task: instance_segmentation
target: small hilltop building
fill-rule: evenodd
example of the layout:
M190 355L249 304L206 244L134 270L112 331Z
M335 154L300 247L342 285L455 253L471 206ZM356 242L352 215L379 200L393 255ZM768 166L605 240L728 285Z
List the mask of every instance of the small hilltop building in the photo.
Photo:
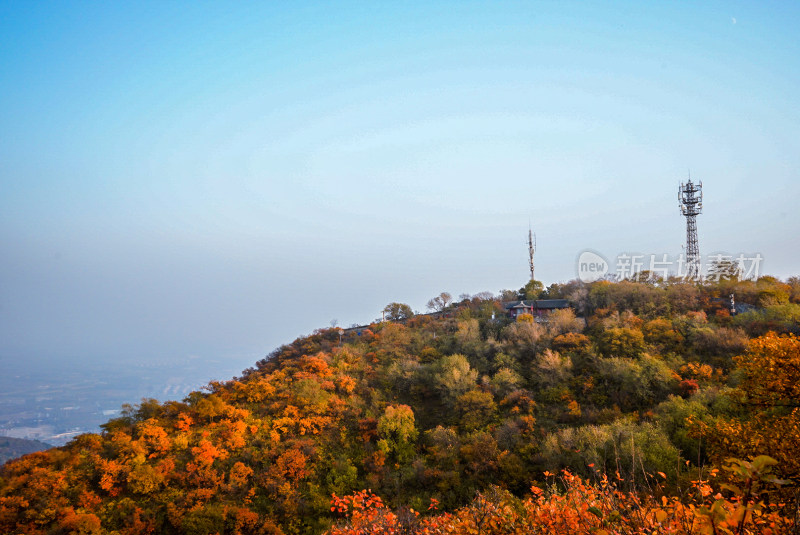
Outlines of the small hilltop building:
M502 303L507 314L511 318L516 319L522 314L529 314L533 316L536 321L546 321L548 315L555 310L570 308L568 300L564 299L541 299L539 300L523 300L506 302Z

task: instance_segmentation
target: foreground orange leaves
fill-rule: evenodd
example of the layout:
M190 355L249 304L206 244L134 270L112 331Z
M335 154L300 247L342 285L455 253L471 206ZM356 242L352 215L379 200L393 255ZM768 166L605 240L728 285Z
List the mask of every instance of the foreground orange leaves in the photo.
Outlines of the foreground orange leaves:
M749 490L725 497L720 493L713 494L707 480L696 480L689 498L643 496L624 491L605 477L594 485L566 471L546 491L533 485L530 498L520 500L496 487L477 495L471 504L454 512L424 517L409 507L393 513L380 498L367 489L344 497L333 496L331 510L344 516L345 520L330 530L327 535L353 535L417 533L431 535L461 534L512 535L535 534L615 535L642 534L710 535L723 534L752 535L776 535L790 532L793 523ZM769 475L773 460L762 456L751 462L733 461L728 470L742 477L752 490L755 482L775 480ZM433 498L429 510L437 508ZM723 486L738 491L738 486Z

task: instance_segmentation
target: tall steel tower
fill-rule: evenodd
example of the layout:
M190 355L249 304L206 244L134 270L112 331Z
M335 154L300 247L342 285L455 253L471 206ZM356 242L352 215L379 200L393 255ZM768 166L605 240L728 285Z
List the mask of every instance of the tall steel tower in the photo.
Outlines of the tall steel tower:
M533 234L531 229L529 226L528 246L529 244L529 256L530 276L531 280L535 280L534 277L534 256L536 244L536 239L535 234Z
M700 214L702 210L702 182L696 185L690 180L686 183L681 183L679 189L679 205L682 215L686 217L687 222L686 241L686 257L687 277L691 280L699 279L700 275L700 258L697 233L696 216Z

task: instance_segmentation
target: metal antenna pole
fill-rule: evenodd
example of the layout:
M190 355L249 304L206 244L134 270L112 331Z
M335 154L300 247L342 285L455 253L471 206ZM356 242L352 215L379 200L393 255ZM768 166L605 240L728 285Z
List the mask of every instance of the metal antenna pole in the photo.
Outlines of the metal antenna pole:
M535 280L534 277L534 256L536 244L535 238L535 234L533 234L531 229L529 225L529 234L528 238L529 252L529 258L530 276L531 280Z

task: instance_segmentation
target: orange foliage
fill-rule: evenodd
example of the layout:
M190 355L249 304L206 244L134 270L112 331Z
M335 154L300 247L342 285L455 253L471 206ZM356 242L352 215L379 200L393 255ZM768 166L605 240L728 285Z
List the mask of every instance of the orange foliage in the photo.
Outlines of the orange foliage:
M58 520L59 527L67 533L71 533L83 535L102 534L100 520L95 514L89 513L79 513L70 508L62 513L64 515Z
M241 396L247 401L251 403L257 403L269 398L275 393L276 389L272 384L270 377L260 377L245 383L237 383L234 387L234 391Z
M138 428L140 440L150 452L148 458L154 458L163 455L168 452L171 442L166 431L160 427L155 419L150 419L139 424Z
M201 440L198 446L191 449L194 460L199 466L210 466L217 458L225 458L229 455L226 450L215 447L209 440Z
M734 359L746 375L739 388L744 397L743 404L752 408L750 417L746 419L730 419L720 418L710 425L691 420L695 434L702 435L708 440L713 458L718 462L727 457L744 457L756 454L766 454L778 460L783 477L800 478L800 408L796 408L800 402L800 339L792 335L784 336L769 333L764 336L751 340L747 354Z
M742 387L751 402L769 406L789 404L797 404L800 399L800 338L793 335L780 336L771 332L761 337L751 340L746 355L733 358L739 367L744 370L746 377Z
M233 421L229 420L223 420L220 424L220 436L224 445L231 451L237 450L243 448L246 444L245 434L248 429L247 425L244 421L240 420Z
M301 371L308 372L311 376L326 377L333 375L333 370L331 370L322 353L312 356L303 356L299 363Z
M310 472L307 467L308 462L308 458L296 449L292 449L285 452L279 456L275 463L275 470L280 476L291 481L298 481L308 476Z
M253 470L249 467L241 462L236 462L231 469L229 475L229 480L232 485L238 486L242 486L246 484L249 477L253 474Z
M531 496L521 501L496 487L478 495L469 505L455 511L422 518L414 509L404 509L395 513L386 507L381 498L367 489L342 498L334 494L331 501L331 511L344 515L345 521L332 528L326 535L387 534L415 533L443 535L447 534L524 535L532 533L590 535L616 535L640 533L668 533L678 535L712 535L726 533L744 535L778 535L786 532L792 526L792 521L776 512L773 505L766 503L755 493L747 491L726 498L720 493L714 494L707 480L693 481L695 496L686 503L679 498L662 496L660 500L648 495L644 497L620 490L616 484L604 477L596 484L591 484L565 470L557 482L565 489L561 492L546 491L536 486L531 487ZM730 470L740 470L750 481L767 476L769 471L756 463L743 463ZM428 510L437 510L438 500L432 499Z
M124 466L114 460L98 459L98 463L101 473L101 477L99 485L101 489L109 493L113 496L119 493L120 489L117 485L118 481L118 475L124 470Z
M184 432L188 432L190 428L194 421L190 416L185 413L180 413L177 420L175 424L175 428L180 431Z
M347 394L351 394L354 390L356 385L356 381L352 378L346 375L340 375L337 380L337 386L340 392Z

